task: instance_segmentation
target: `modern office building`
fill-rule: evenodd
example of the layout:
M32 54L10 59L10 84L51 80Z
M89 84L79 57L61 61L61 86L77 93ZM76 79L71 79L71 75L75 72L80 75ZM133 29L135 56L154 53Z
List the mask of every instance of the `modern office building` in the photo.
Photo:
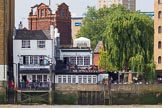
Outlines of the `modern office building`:
M136 9L136 0L98 0L98 8L102 8L106 6L107 7L109 7L113 4L120 4L129 9L135 11Z
M72 33L72 37L73 39L77 38L77 34L80 29L82 25L82 21L84 17L72 17L71 20Z
M161 39L162 33L162 0L154 0L154 58L156 65L156 69L158 77L160 78L161 75L162 77L162 37Z

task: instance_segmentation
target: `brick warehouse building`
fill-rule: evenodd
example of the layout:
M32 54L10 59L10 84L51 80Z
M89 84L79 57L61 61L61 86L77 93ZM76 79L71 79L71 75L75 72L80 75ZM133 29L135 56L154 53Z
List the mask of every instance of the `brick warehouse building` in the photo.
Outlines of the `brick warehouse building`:
M162 77L162 37L161 39L162 33L162 0L154 0L154 60L156 64L156 70L158 79L161 79Z
M32 7L31 8L31 12L29 13L28 20L28 26L29 30L46 30L50 28L50 25L54 25L54 27L58 28L60 35L60 46L63 47L68 47L72 45L72 41L71 28L71 13L69 11L69 7L64 3L61 4L56 6L56 9L53 7L47 5L43 3L39 4ZM35 9L35 13L34 11Z
M14 17L15 17L14 15L15 11L14 13L15 7L15 0L0 0L0 17L1 15L0 19L0 90L2 86L6 87L4 86L6 85L1 85L2 84L6 84L2 82L6 82L8 79L7 72L11 72L12 68L11 69L12 65L12 39L14 24ZM1 93L1 89L0 91Z

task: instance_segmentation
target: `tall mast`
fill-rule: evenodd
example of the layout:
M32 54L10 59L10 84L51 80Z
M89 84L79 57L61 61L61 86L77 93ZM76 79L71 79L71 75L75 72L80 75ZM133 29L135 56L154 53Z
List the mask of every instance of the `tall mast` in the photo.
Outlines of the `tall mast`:
M49 7L51 4L51 0L49 0Z

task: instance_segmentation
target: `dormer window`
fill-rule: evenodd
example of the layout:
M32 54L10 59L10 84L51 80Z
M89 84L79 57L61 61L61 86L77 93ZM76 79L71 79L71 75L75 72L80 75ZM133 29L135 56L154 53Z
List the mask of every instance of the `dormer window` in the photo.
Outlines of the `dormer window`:
M43 8L41 11L41 16L44 17L45 16L45 12Z

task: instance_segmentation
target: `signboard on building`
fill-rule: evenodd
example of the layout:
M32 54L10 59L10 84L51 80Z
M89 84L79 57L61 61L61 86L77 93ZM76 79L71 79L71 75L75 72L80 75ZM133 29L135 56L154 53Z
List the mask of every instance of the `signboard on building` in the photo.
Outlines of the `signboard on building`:
M81 22L77 22L76 21L75 26L82 26Z

